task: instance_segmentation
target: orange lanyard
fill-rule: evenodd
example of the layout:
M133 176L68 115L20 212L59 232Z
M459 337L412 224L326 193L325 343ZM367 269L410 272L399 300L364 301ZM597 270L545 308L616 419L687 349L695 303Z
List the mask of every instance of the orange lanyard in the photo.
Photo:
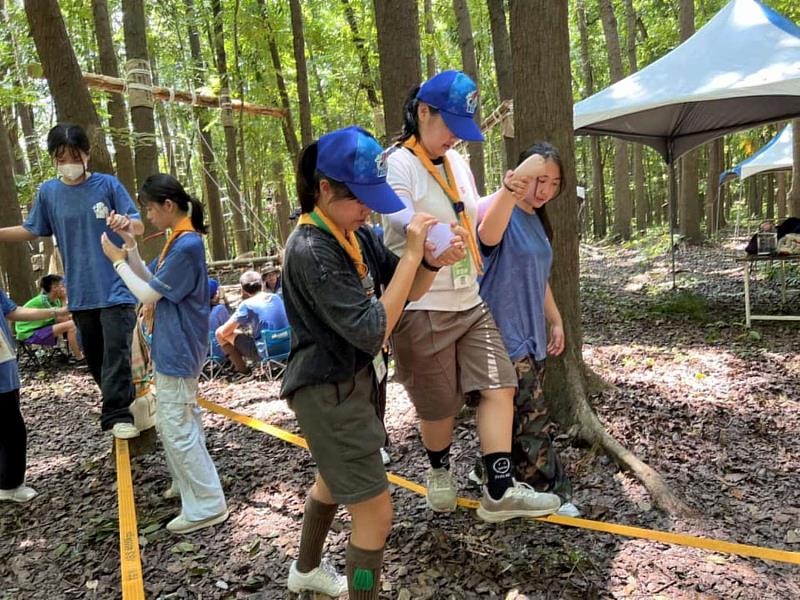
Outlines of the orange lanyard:
M363 258L360 246L354 232L351 231L345 232L334 223L319 209L315 209L312 213L305 213L300 216L298 224L315 226L331 233L346 252L354 264L361 280L364 280L368 274L368 268Z
M179 221L173 229L172 232L166 241L160 255L156 267L156 271L160 268L165 259L167 253L171 246L178 237L184 233L189 232L195 232L196 230L192 225L189 217L185 217Z

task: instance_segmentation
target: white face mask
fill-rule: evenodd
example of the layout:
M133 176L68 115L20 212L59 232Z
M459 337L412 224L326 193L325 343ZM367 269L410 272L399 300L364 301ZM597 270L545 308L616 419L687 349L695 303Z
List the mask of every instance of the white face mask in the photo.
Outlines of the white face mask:
M75 181L84 175L86 168L84 164L78 164L70 163L68 164L61 164L57 165L57 171L60 176L71 181Z

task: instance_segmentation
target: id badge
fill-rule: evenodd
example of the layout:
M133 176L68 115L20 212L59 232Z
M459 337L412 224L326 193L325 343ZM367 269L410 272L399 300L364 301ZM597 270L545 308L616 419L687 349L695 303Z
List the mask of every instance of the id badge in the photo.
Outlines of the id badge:
M451 266L451 270L454 289L462 289L470 286L472 282L471 273L471 265L469 257L469 256Z
M12 348L8 339L6 336L4 331L0 328L0 363L4 363L16 358L15 353Z
M376 377L377 383L381 383L386 376L387 370L386 363L383 356L383 350L382 350L374 357L372 362Z

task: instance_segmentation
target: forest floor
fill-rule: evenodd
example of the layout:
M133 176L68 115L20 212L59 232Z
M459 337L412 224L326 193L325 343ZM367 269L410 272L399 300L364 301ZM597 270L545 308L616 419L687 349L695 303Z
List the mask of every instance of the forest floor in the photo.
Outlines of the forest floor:
M744 329L741 271L727 246L686 249L677 255L681 293L672 295L664 241L659 239L624 246L582 246L582 296L586 362L612 386L591 399L608 430L657 470L700 516L676 519L654 509L644 487L601 454L574 444L565 431L556 439L576 490L575 503L588 518L800 552L800 324L760 323L752 330ZM422 498L404 489L394 489L395 522L386 549L382 599L504 598L800 599L800 567L536 522L481 523L470 510L439 516L427 509ZM99 393L87 374L64 368L24 372L23 404L29 431L28 481L41 495L28 505L0 504L0 599L119 598L120 583L115 474L109 437L98 432ZM223 481L232 515L224 525L183 537L171 536L163 527L179 510L177 502L160 499L170 480L161 452L132 460L147 598L289 598L285 586L290 560L296 556L305 491L312 481L313 465L307 452L212 413L204 414L209 449ZM291 412L278 397L278 383L218 381L202 386L207 399L290 430L298 431ZM387 425L392 441L390 471L422 483L426 464L418 436L414 413L400 385L391 382ZM478 497L465 483L477 450L472 418L460 422L453 453L463 495ZM350 521L340 512L328 540L328 553L341 570ZM758 285L755 296L762 306L775 302L774 283Z

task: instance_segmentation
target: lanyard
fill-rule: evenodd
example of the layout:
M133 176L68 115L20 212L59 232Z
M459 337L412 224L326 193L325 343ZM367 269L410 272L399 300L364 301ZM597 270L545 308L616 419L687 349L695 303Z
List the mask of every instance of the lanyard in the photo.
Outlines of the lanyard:
M359 277L362 281L366 279L368 275L368 268L363 258L360 246L356 237L352 231L348 232L343 231L325 215L322 211L316 209L310 213L305 213L300 216L299 224L315 226L333 235L342 248L344 249L356 267Z

